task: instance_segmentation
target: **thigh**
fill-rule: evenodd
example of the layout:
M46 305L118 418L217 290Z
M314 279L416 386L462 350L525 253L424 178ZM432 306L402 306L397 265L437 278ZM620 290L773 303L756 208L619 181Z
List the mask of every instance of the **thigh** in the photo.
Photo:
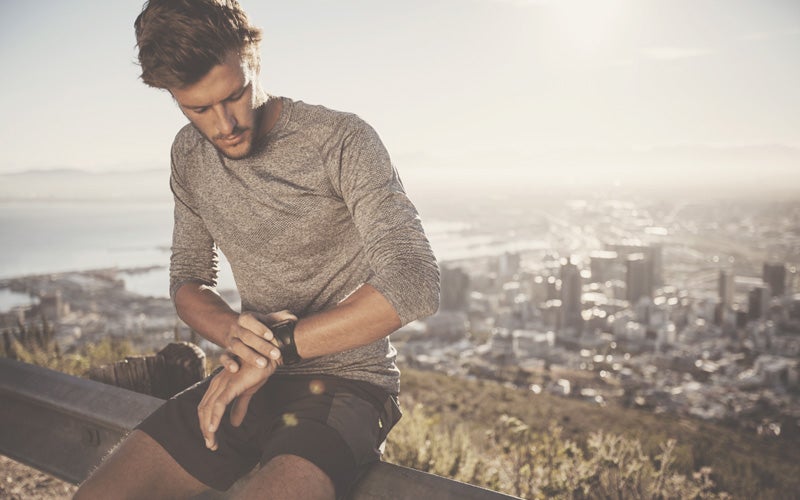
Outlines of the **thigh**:
M103 462L80 487L74 498L82 499L146 498L150 499L167 498L186 498L204 491L209 488L189 474L154 440L142 431L134 430Z
M313 463L304 458L293 455L279 455L271 459L254 474L236 497L243 499L263 498L268 499L272 498L290 500L333 500L335 496L335 486L326 473Z
M275 384L272 402L280 409L272 424L261 437L262 456L261 463L268 464L277 457L289 455L302 458L314 465L332 481L338 496L343 496L353 484L365 466L380 459L381 429L382 424L379 406L380 397L373 397L364 382L357 382L331 377L321 378L287 377L282 381Z
M264 419L257 415L256 411L249 411L241 426L233 427L230 423L230 407L226 410L216 434L218 449L212 451L207 448L200 429L197 407L208 387L211 377L171 398L136 427L159 443L174 460L194 478L211 488L222 491L229 489L237 479L243 476L257 464L261 455L261 451L255 438L264 427Z

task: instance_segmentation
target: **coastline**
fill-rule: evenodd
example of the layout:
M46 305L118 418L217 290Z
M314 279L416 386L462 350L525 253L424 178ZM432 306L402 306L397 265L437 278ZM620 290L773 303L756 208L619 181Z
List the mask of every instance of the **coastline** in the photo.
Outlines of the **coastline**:
M44 320L54 326L55 338L65 353L89 342L96 342L109 336L129 340L137 351L144 352L160 349L166 343L177 338L189 338L189 328L178 318L171 300L167 295L168 282L166 266L143 266L102 268L79 271L65 271L0 279L0 290L10 290L19 295L31 297L31 303L14 307L0 313L0 330L14 330L21 324L34 324ZM157 295L139 293L127 286L126 279L153 275L153 272L164 276L163 294ZM220 289L219 293L234 308L240 307L238 293L230 289ZM212 349L216 347L203 340L200 347Z

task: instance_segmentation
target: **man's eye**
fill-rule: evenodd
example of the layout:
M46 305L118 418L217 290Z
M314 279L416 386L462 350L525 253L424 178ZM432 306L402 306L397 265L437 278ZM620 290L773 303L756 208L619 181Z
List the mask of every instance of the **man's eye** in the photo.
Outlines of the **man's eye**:
M195 107L194 112L198 114L202 114L206 112L209 109L205 107L203 108L196 108Z

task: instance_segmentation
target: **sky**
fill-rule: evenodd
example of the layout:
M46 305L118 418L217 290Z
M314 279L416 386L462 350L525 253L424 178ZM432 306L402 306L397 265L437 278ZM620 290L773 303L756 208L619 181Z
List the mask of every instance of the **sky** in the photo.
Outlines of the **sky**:
M773 184L800 184L800 2L789 0L413 0L399 2L356 0L294 0L290 2L241 0L254 23L264 29L261 79L270 93L359 114L377 129L399 169L414 169L439 175L443 183L454 171L475 177L514 176L545 182L685 181L686 176L709 184L725 177L731 182L751 183L767 173ZM43 0L35 2L0 0L0 142L0 174L30 170L71 168L102 172L167 168L170 143L185 120L167 93L146 87L139 81L132 22L141 9L142 0Z

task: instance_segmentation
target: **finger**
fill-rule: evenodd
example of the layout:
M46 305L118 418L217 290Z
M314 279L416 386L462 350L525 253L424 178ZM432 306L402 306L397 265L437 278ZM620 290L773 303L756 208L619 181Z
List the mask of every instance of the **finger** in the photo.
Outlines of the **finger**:
M236 356L231 353L226 352L220 355L220 362L229 372L234 373L238 372L239 368L239 363L235 357Z
M277 323L288 320L292 320L296 321L299 319L294 314L287 310L273 312L268 314L263 317L264 322L268 325L276 324Z
M264 327L268 333L263 335L269 335L271 341L245 328L240 327L239 331L231 342L231 348L235 345L234 340L237 339L256 353L268 358L277 359L281 356L278 347L277 341L269 328ZM256 359L249 355L245 355L245 360ZM263 368L265 365L258 364Z
M211 406L216 399L216 395L220 389L220 378L218 374L212 381L198 406L198 412L199 426L207 448L213 451L217 449L215 437L215 432L210 430L211 416ZM219 373L224 375L224 371Z
M231 424L235 427L239 427L242 423L247 412L252 395L253 394L244 394L235 399L233 404L230 417Z
M269 341L262 337L250 331L245 330L238 336L239 340L252 349L263 356L273 359L276 359L281 355L277 343L277 341L270 330L268 328L269 335L273 341Z
M256 334L256 335L269 341L274 338L271 331L270 331L265 324L260 321L251 313L244 313L239 316L238 321L239 326L248 330Z
M226 407L236 396L235 390L236 382L234 376L223 370L218 373L212 380L198 407L199 423L207 448L213 451L217 451L218 445L216 439L216 434Z
M208 418L207 431L211 436L211 450L217 450L216 436L215 434L221 423L226 408L238 395L232 385L228 384L223 390L216 394L213 400L209 401L209 409L210 413Z
M240 358L243 362L263 368L267 366L267 359L242 341L239 337L232 339L227 349Z
M239 315L237 323L241 330L236 336L246 344L257 352L264 356L276 359L280 356L278 345L272 332L261 320L260 317L256 317L253 313L246 312Z

